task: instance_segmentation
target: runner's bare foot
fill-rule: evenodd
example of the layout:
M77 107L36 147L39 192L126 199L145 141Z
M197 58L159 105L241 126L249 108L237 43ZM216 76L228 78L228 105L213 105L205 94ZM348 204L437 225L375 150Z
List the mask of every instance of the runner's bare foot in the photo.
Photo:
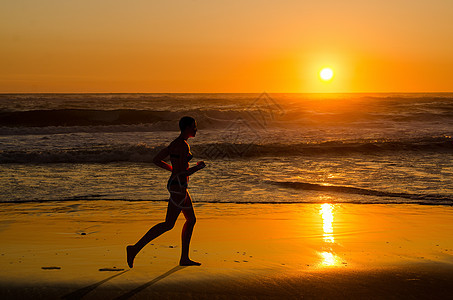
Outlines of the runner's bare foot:
M133 265L134 259L137 253L134 248L136 248L132 245L130 245L126 247L127 257L127 263L130 268L133 268Z
M189 259L184 259L186 260L180 260L180 261L179 265L182 266L200 266L201 264L201 263L193 261Z

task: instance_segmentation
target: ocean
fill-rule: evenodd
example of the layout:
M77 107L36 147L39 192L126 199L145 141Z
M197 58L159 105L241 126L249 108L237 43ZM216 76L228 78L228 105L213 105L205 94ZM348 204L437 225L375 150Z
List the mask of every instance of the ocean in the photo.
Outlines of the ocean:
M0 94L0 202L87 201L168 201L166 183L170 173L152 164L152 157L179 135L178 120L183 116L192 116L198 121L197 137L188 140L195 161L206 161L206 168L192 175L189 184L189 190L195 204L210 203L324 203L453 205L453 93L403 94L272 94Z

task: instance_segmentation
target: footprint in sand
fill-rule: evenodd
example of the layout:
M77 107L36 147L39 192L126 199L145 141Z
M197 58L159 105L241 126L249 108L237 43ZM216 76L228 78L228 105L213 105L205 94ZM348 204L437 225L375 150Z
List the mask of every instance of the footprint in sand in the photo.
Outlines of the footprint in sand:
M100 271L124 271L124 269L114 267L112 268L102 268L98 270Z

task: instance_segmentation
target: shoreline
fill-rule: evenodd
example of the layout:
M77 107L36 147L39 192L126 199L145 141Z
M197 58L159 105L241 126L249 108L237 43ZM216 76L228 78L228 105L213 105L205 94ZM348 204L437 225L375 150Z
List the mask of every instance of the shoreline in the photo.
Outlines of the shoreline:
M326 203L293 205L196 203L194 207L198 219L191 242L190 258L202 262L201 267L178 267L183 216L179 217L174 229L152 241L137 257L132 270L126 266L125 246L134 242L152 226L164 220L166 204L157 202L75 201L62 203L0 204L0 238L2 242L0 257L3 271L0 275L0 295L1 299L24 298L55 298L88 299L124 297L120 299L197 297L195 298L279 298L333 298L401 298L405 296L416 298L432 298L445 296L453 292L449 279L453 274L453 242L450 237L453 230L453 207L425 206L410 204L330 204ZM44 267L58 267L61 269L41 269Z

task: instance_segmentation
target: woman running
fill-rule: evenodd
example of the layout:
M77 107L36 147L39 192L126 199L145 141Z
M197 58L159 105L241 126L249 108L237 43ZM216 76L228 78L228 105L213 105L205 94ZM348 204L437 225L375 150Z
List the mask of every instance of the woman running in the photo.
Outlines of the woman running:
M173 228L180 213L182 211L186 219L182 232L182 245L181 256L179 264L183 266L201 265L201 263L190 260L188 255L189 251L189 246L196 219L190 195L187 190L189 177L195 172L204 168L206 163L199 161L196 166L189 168L189 162L192 158L189 145L187 142L188 138L195 137L197 130L196 120L187 116L180 119L179 124L181 134L167 147L162 150L154 157L153 162L158 166L164 169L172 172L167 185L170 195L165 222L160 223L154 226L134 245L130 245L126 247L128 267L132 268L134 259L141 249L151 241L165 232ZM171 166L163 160L170 155Z

